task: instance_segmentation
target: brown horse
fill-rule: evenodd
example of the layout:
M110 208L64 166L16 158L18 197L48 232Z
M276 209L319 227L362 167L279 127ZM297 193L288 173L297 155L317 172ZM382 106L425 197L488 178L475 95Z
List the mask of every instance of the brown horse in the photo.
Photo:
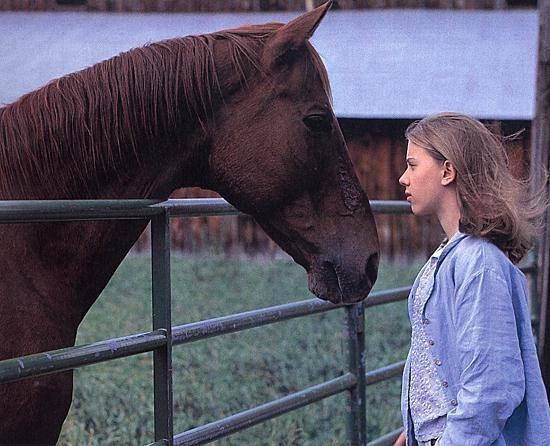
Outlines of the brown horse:
M319 297L334 302L357 302L366 297L377 277L378 239L368 201L354 173L343 137L333 113L326 71L308 40L330 6L330 2L288 23L252 26L205 35L169 40L138 48L91 67L56 80L0 110L0 199L168 198L173 189L186 186L199 186L217 191L238 208L252 215L272 238L308 271L309 288ZM74 345L77 327L147 223L138 221L88 222L0 225L0 340L0 360ZM55 444L72 399L72 374L67 372L0 386L0 444Z

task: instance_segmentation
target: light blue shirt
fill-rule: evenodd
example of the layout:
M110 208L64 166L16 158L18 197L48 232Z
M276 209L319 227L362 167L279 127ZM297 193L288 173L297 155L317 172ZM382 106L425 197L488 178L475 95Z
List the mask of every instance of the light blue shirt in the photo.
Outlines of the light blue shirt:
M446 383L443 390L451 408L447 414L445 429L437 445L444 446L546 446L550 445L550 408L542 379L531 327L525 276L495 245L483 239L460 234L452 239L443 250L437 262L433 289L424 307L425 332L433 342L431 354L441 381ZM404 369L401 407L408 445L416 445L409 406L410 356ZM418 285L418 277L411 292L413 296ZM408 300L411 314L412 298Z

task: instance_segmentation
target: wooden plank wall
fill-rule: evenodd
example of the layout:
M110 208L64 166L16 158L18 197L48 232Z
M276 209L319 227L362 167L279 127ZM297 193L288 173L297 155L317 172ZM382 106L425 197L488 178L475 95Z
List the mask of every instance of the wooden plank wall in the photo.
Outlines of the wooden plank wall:
M0 0L0 10L68 10L130 12L246 12L296 10L305 10L306 0L86 0ZM424 8L447 9L502 9L512 7L536 6L536 0L335 0L334 9L366 9L389 8ZM325 2L325 0L313 0L314 7Z
M368 120L359 120L341 119L340 123L359 179L371 200L404 199L402 188L397 181L405 167L406 142L403 135L406 128L410 121ZM198 252L212 252L230 255L255 255L278 256L281 252L274 242L248 217L200 217L188 219L173 219L172 224L172 243L175 250L189 253ZM417 217L410 215L378 215L376 218L383 257L387 260L398 261L405 261L413 256L423 258L431 253L443 238L443 233L435 219ZM528 173L530 139L528 122L515 122L501 123L497 122L491 124L496 131L508 135L525 128L525 132L517 139L507 143L510 161L516 175L524 176ZM177 198L206 197L218 197L214 192L195 188L177 190L172 197ZM134 249L139 251L149 249L150 243L149 234L147 230L139 240Z

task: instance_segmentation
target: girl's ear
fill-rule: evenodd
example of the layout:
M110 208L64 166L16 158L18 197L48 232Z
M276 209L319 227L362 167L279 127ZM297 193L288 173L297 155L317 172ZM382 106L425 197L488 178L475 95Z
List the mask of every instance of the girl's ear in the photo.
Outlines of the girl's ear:
M443 165L443 174L442 179L441 181L442 185L446 186L453 183L455 181L456 177L456 170L455 168L449 160L446 160Z

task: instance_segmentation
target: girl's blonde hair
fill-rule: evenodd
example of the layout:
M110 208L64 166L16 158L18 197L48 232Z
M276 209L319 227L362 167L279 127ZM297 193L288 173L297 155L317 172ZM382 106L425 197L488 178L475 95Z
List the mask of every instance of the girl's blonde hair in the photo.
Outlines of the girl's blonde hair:
M513 263L517 263L526 253L531 246L536 230L536 220L544 211L547 205L547 200L543 193L529 194L529 179L524 180L514 177L511 172L503 138L494 134L480 122L468 116L450 112L445 112L432 115L413 123L407 128L405 135L408 140L426 150L433 158L442 162L448 160L456 169L456 185L460 211L459 227L461 232L488 239L506 253Z

